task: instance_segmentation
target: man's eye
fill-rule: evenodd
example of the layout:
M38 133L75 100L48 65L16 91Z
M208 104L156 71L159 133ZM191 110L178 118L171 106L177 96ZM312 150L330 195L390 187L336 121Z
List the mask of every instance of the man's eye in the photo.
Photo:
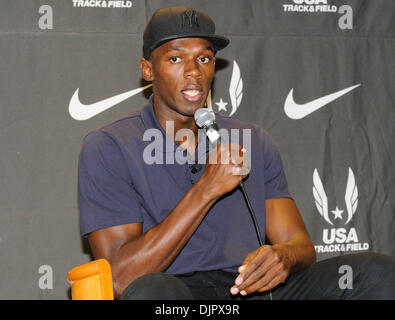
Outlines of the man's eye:
M178 57L171 57L169 60L174 63L177 63L181 61L182 60Z
M201 57L200 60L202 63L209 63L211 60L211 58L209 57Z

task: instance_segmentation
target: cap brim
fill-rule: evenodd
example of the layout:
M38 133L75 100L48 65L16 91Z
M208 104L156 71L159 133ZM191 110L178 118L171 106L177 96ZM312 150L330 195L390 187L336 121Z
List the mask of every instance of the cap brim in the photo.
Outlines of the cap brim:
M205 34L191 33L193 34L174 35L161 39L157 41L152 45L150 49L150 54L155 49L160 46L169 41L181 38L201 38L206 39L211 42L214 46L214 50L217 51L223 49L229 44L230 40L227 38L223 36L209 34Z

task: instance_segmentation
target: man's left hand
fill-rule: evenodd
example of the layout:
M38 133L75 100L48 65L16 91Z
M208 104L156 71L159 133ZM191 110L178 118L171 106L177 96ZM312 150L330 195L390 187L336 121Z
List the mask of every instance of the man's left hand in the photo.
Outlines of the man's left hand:
M239 274L235 281L235 285L231 289L231 293L235 295L239 293L244 296L256 292L262 292L273 289L279 284L285 282L289 275L292 267L296 264L296 259L292 252L286 245L278 244L274 245L265 245L250 253L247 256L239 268Z

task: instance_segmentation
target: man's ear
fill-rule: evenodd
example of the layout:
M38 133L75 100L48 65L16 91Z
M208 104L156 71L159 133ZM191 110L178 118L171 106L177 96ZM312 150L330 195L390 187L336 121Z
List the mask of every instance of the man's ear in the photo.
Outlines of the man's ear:
M152 63L150 61L143 58L142 58L140 62L140 67L142 74L143 79L147 81L153 81L154 78L153 75Z

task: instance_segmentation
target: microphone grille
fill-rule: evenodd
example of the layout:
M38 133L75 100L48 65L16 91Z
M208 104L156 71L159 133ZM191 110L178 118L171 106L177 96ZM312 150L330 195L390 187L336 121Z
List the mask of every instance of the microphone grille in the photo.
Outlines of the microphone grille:
M203 128L213 124L214 122L215 124L215 114L211 109L205 108L199 108L195 113L194 115L195 121L198 127Z

